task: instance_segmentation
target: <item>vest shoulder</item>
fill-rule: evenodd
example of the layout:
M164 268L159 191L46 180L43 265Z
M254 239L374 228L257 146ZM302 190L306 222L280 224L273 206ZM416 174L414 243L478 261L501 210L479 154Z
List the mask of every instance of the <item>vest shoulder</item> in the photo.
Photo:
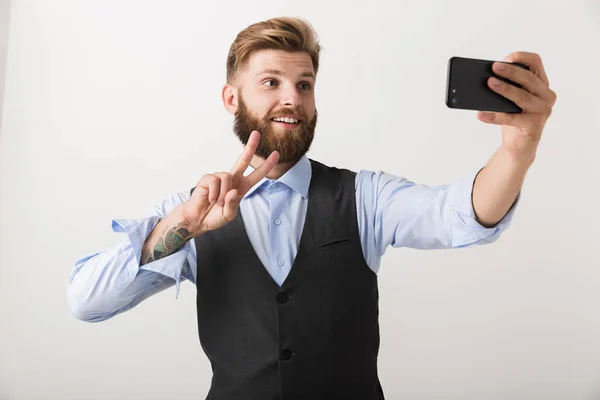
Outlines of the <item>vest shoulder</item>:
M313 168L316 168L325 171L333 173L337 173L349 175L355 175L358 173L355 171L347 168L332 166L323 163L315 160L313 159L309 159L311 163Z

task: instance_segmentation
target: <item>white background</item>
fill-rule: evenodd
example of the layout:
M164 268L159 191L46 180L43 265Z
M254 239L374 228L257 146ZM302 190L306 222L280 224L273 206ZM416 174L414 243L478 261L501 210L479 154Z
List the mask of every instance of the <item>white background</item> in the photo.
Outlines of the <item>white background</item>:
M203 174L230 168L242 148L232 132L232 119L220 101L227 50L237 33L251 23L281 15L303 16L313 23L324 47L316 92L320 119L310 157L330 165L353 169L382 170L430 185L456 182L482 167L500 144L500 128L477 121L475 112L450 110L444 103L447 61L452 56L499 59L518 49L540 53L558 101L547 125L537 159L527 176L520 205L510 230L494 245L462 250L426 251L391 249L384 257L380 272L381 312L380 376L387 399L524 399L600 399L600 357L599 164L596 158L600 144L600 6L598 1L371 1L352 4L320 1L270 1L12 0L0 150L0 399L204 399L210 383L210 367L196 336L195 286L185 282L178 300L170 289L113 319L97 324L82 323L70 314L65 287L74 262L83 255L115 244L123 238L110 230L112 218L139 218L168 195L191 188Z
M10 0L0 0L0 110L2 110L3 102L3 98L5 79L6 56L8 43L9 15L10 4ZM0 111L0 128L2 125L2 114Z

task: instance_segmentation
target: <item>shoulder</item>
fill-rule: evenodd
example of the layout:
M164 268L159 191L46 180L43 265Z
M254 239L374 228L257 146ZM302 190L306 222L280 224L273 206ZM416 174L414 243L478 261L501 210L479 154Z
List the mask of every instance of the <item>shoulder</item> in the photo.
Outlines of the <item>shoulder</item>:
M349 176L354 176L358 173L355 171L350 169L326 164L322 162L314 160L309 158L313 172L314 173L325 173L342 175Z
M400 184L401 185L412 184L414 183L402 176L389 173L383 170L359 169L353 169L336 166L328 165L322 162L310 159L314 172L326 172L332 174L338 174L340 177L345 176L354 180L356 189L360 187L364 189L381 189L388 185Z

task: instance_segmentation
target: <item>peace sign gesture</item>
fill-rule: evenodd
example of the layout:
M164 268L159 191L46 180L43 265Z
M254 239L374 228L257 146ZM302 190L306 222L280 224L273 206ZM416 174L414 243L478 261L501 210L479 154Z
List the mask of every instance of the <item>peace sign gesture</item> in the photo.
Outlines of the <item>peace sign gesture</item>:
M230 172L220 172L204 175L200 180L188 201L183 204L183 210L185 218L192 228L190 231L200 234L208 231L218 229L230 222L236 217L239 203L245 194L257 183L268 174L277 163L280 154L276 151L272 152L265 162L248 176L243 176L255 153L260 139L259 131L253 131L239 158Z

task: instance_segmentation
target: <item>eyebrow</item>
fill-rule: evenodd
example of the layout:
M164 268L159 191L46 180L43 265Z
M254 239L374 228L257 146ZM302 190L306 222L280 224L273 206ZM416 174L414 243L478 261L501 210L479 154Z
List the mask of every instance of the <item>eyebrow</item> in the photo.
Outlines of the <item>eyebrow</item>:
M263 74L270 74L282 76L283 74L280 70L272 69L265 69L257 74L256 77L257 77ZM315 77L313 73L309 71L304 72L299 75L302 77L308 77L314 79L315 79Z

